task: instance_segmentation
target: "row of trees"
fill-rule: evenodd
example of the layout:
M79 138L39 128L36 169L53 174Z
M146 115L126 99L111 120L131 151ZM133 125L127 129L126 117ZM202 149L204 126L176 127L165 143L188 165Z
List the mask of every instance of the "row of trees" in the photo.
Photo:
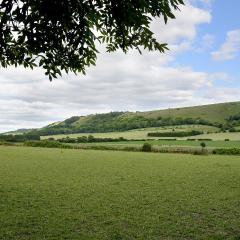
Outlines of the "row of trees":
M70 138L68 137L60 139L57 141L64 143L86 143L103 142L115 142L128 141L128 140L122 137L116 138L95 138L94 136L90 135L88 136L83 136L76 138ZM49 140L55 140L50 138Z
M192 130L192 131L185 132L183 131L175 132L177 131L167 132L152 132L148 133L148 136L151 137L186 137L199 135L204 133L201 131Z
M33 132L31 133L15 135L0 135L0 141L13 142L24 142L30 140L40 140L40 136L37 132Z

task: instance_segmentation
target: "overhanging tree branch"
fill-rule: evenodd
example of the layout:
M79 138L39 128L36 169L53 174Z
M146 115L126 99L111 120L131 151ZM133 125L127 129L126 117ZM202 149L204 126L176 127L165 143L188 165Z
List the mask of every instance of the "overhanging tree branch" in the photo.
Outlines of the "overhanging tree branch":
M0 4L0 63L2 67L6 67L10 65L29 67L31 68L39 66L43 67L50 80L59 76L63 71L67 72L71 71L75 73L79 72L85 74L86 66L95 65L97 56L96 42L105 43L109 53L121 48L125 53L130 49L134 48L141 52L140 49L142 47L151 51L156 50L162 52L167 50L167 44L158 42L154 37L149 25L154 17L163 17L166 24L169 18L174 18L173 10L179 9L179 5L185 4L180 0L87 0L2 0Z

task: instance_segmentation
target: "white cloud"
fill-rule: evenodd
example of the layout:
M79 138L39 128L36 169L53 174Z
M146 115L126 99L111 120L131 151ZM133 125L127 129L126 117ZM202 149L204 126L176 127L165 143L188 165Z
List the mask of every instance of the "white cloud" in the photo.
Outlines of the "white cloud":
M221 61L234 59L236 57L240 50L240 30L233 30L235 31L231 31L227 32L227 37L225 43L224 42L218 51L216 51L212 52L212 58L216 61Z
M187 4L181 7L181 11L176 11L175 13L176 19L169 20L169 21L166 26L162 21L154 21L153 26L152 24L152 29L156 34L158 40L162 42L166 42L173 45L179 43L179 42L188 40L189 41L193 40L196 36L197 32L197 26L200 24L206 23L210 23L211 19L211 14L206 10L201 9L193 6L189 4Z
M214 0L190 0L190 3L194 5L198 5L196 6L200 5L202 7L209 9L213 6L211 5L216 1Z
M210 88L205 92L204 97L205 98L210 100L211 101L217 102L232 101L240 100L240 88L234 88L224 87L220 87L218 88Z
M203 35L202 39L201 37L200 47L198 47L196 48L196 52L202 52L209 51L209 49L211 49L213 45L215 40L215 36L211 34L207 34Z

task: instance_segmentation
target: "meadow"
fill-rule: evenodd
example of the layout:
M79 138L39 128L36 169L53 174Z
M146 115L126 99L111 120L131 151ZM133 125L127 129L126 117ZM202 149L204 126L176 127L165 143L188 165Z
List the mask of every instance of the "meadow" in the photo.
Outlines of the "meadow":
M66 134L62 134L46 136L42 136L41 139L46 139L50 138L59 139L66 137L70 137L75 138L79 137L92 135L97 138L117 138L122 137L128 139L137 139L135 140L142 139L150 139L154 137L149 137L146 135L150 132L157 132L155 131L162 132L168 132L173 130L178 131L190 131L195 130L212 133L218 132L219 128L213 126L201 125L180 125L178 126L173 126L159 127L147 128L137 129L126 131L116 132L96 133L86 133ZM239 141L240 139L240 133L238 133L239 137Z
M207 141L198 141L178 140L174 141L170 140L148 140L147 142L156 147L185 147L200 148L200 146L201 142L205 142L207 148L239 148L240 146L240 141L225 141L221 140ZM125 141L121 142L106 142L92 143L88 143L76 144L79 145L96 145L103 146L107 145L114 146L121 146L119 145L126 146L131 146L142 145L147 141Z
M166 239L170 240L185 239L222 239L236 240L240 238L240 156L219 156L215 155L199 156L176 154L164 154L83 150L49 149L25 147L8 147L0 146L0 239L38 240L47 239L51 240L72 239L111 239L116 240L127 239Z

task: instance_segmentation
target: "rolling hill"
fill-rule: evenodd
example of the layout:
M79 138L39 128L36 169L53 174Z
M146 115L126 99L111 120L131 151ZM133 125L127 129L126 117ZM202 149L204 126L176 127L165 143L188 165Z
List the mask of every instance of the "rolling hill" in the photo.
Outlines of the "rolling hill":
M145 112L141 112L137 113L137 115L144 116L148 118L155 118L160 116L162 117L166 117L179 118L177 117L186 118L200 118L208 121L212 123L216 122L224 124L229 117L232 116L240 114L240 101L238 102L234 102L224 103L205 105L189 107L177 108L171 108L163 110L158 110Z
M240 101L238 102L233 102L189 107L177 108L171 108L162 110L158 110L142 112L113 112L101 114L95 114L84 116L74 116L63 121L53 123L40 129L21 129L3 134L10 134L14 135L21 134L27 134L33 132L43 136L62 134L81 133L94 133L117 132L143 128L167 126L186 125L191 124L212 126L223 129L240 128Z
M150 127L157 127L173 125L192 124L199 124L213 126L228 129L240 125L240 102L232 102L228 103L224 103L207 105L159 110L143 112L113 112L101 114L94 114L86 116L74 116L64 121L51 124L38 130L41 135L65 134L74 133L84 133L103 132L122 131Z
M3 135L20 135L28 133L33 131L37 129L28 129L24 128L22 129L18 129L14 131L11 131L3 133Z

